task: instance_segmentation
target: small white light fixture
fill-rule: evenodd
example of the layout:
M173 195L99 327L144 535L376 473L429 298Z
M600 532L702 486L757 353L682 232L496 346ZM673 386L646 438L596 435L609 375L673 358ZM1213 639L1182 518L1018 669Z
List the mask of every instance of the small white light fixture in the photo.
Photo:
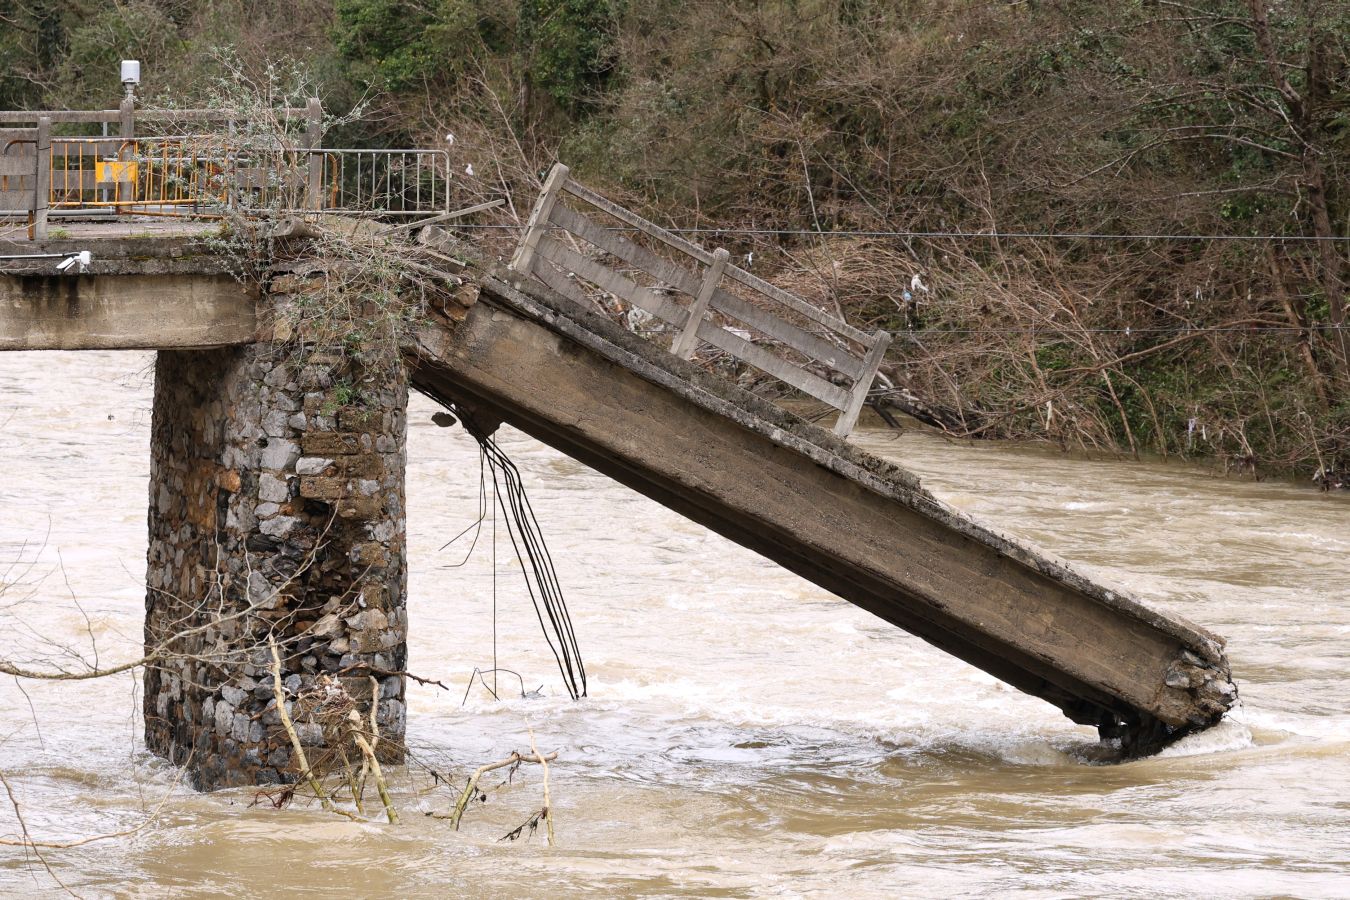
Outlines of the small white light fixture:
M66 258L61 262L56 265L59 272L70 274L81 274L92 261L92 255L91 251L83 250ZM75 273L69 273L73 266Z
M140 64L139 60L122 60L120 65L121 79L128 99L134 99L136 88L141 81Z

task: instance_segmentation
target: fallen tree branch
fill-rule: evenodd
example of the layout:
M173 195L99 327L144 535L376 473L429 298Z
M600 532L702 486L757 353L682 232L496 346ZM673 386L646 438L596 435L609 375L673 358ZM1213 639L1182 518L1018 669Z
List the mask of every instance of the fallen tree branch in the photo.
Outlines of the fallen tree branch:
M399 823L399 818L389 793L387 784L373 746L361 732L361 716L356 710L352 709L348 714L353 739L363 753L364 758L363 769L368 766L375 780L377 791L383 804L388 822L395 825ZM378 703L378 691L372 704L371 722L373 727L375 723L374 709ZM378 735L374 738L378 742Z
M444 685L441 681L422 677L405 670L388 670L362 663L346 667L338 671L336 675L340 676L354 672L363 671L375 676L383 677L400 676L411 679L422 685L437 686L449 692L449 687Z
M273 692L280 721L290 740L295 758L299 767L299 778L304 779L320 801L325 810L336 811L334 806L311 769L305 752L286 707L286 699L281 674L280 658L274 637L268 634L268 643L272 660Z
M449 816L454 829L459 830L461 819L472 797L476 795L479 781L484 774L491 771L527 762L544 764L557 758L557 751L540 758L536 750L535 756L525 756L518 752L514 752L502 760L481 766L473 772ZM429 814L437 818L448 818L445 816L436 816Z
M548 846L554 846L555 841L549 782L549 771L547 759L538 752L532 728L529 732L530 746L536 760L541 766L543 773L543 785L544 805L541 815L545 820Z

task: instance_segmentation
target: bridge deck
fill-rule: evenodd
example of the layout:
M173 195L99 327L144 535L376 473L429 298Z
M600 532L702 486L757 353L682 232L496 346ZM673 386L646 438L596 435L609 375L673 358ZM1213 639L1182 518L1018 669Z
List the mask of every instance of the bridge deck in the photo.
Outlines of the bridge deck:
M218 227L215 223L163 220L72 223L72 233L46 242L0 242L0 350L201 348L251 343L257 339L257 297L241 285L228 260L219 257L201 235ZM86 250L92 255L87 266L60 271L59 264Z
M493 415L1018 688L1056 705L1071 719L1121 739L1126 753L1142 753L1217 721L1235 697L1221 639L1192 624L1150 609L1126 593L1102 587L1027 546L983 528L931 497L912 475L701 371L538 284L510 272L480 273L481 298L461 324L425 328L412 362L414 386L430 395Z

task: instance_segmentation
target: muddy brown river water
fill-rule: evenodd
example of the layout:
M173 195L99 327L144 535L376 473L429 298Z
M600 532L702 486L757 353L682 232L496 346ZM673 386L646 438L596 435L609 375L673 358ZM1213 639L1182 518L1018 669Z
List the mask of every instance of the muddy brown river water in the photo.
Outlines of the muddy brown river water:
M861 432L860 444L911 468L944 500L1226 636L1243 703L1225 723L1149 759L1107 767L1082 762L1091 731L518 433L504 429L499 441L521 468L565 588L590 678L590 698L567 700L502 531L494 564L489 530L462 567L467 541L437 549L476 517L478 449L462 432L431 425L432 404L414 398L409 436L410 668L454 689L410 686L409 743L418 756L457 774L528 744L528 731L561 756L551 770L558 843L497 841L540 804L538 772L527 771L469 814L459 834L422 812L447 810L451 796L394 773L404 824L353 823L305 806L278 811L249 806L252 791L172 792L176 772L143 750L134 676L76 684L0 684L0 764L35 838L60 842L134 827L163 802L156 823L131 835L45 853L51 871L81 897L502 897L632 896L803 897L986 896L1350 896L1350 499L1288 484L1224 481L1180 465L1075 459L1049 451L957 444L919 433ZM143 611L151 356L137 353L0 354L0 577L20 581L0 597L0 655L24 658L88 649L92 632L102 663L136 655ZM22 850L0 845L0 896L60 895L52 876ZM495 570L497 658L543 696L497 702L478 688L460 705L471 671L492 663ZM19 832L11 807L0 801L0 839Z

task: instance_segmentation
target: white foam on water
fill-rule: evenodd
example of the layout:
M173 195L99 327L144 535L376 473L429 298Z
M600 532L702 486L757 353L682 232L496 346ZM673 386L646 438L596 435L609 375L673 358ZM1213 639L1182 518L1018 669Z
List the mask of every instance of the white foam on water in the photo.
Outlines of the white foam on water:
M1228 716L1216 725L1206 730L1188 735L1156 754L1157 758L1172 758L1231 752L1253 747L1253 734L1249 727Z

